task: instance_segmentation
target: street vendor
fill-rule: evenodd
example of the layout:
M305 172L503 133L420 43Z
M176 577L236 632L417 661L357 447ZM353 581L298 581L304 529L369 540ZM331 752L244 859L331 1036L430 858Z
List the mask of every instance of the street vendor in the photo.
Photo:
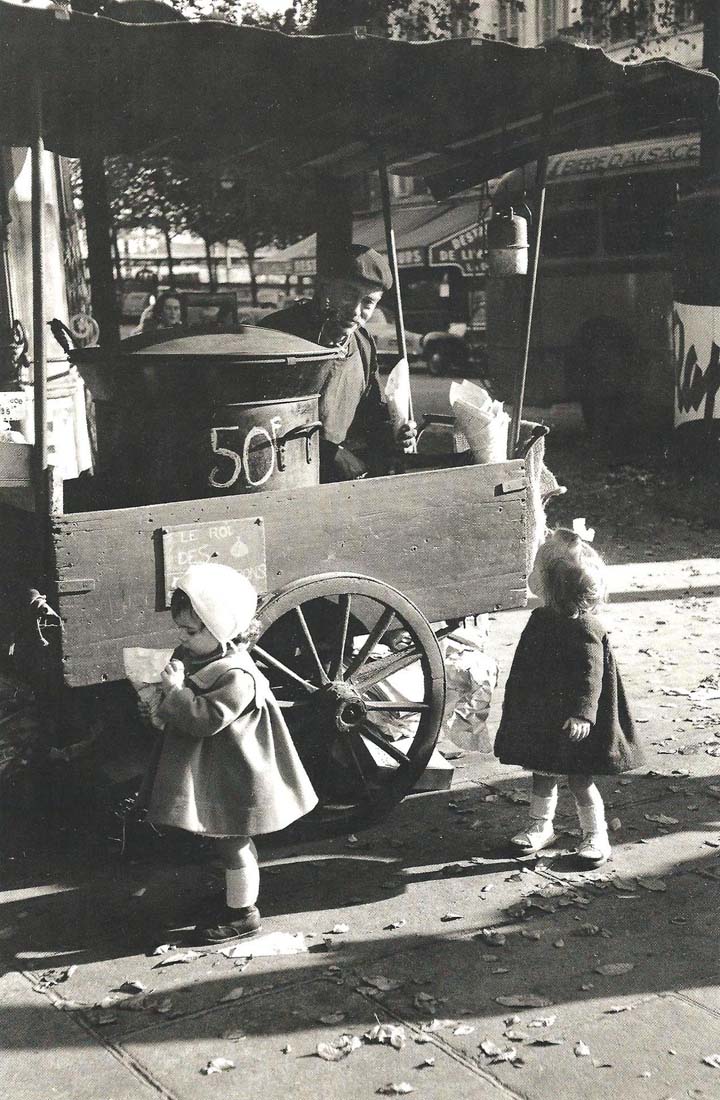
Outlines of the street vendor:
M387 472L395 457L414 448L415 426L408 421L394 432L380 389L375 341L365 327L386 290L392 288L392 276L385 258L373 249L353 244L338 254L326 270L318 274L314 299L300 301L261 320L260 325L302 337L322 346L341 349L341 357L331 363L320 396L320 416L323 426L320 442L320 475L323 482L350 480L372 474Z

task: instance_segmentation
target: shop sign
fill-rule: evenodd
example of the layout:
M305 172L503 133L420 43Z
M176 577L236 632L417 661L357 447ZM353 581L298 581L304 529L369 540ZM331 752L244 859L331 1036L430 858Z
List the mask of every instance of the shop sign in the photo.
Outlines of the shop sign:
M415 248L403 249L397 250L397 259L399 267L408 267L425 266L427 263L427 249L420 247Z
M674 302L673 307L672 324L675 383L675 426L694 421L708 421L720 418L720 404L717 400L720 389L720 307Z
M676 138L648 140L612 146L600 147L554 155L549 160L547 176L548 183L608 175L623 175L662 169L698 168L700 160L700 136L695 134Z
M460 269L463 275L470 277L487 273L487 258L483 246L483 226L479 223L475 223L457 233L430 246L429 253L429 263L431 267L441 267L454 266Z

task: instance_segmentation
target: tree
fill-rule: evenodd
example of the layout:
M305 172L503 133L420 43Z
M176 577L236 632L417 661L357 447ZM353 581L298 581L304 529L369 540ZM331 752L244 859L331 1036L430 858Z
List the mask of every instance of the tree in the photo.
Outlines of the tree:
M249 269L252 302L257 305L257 286L255 264L258 249L272 244L283 246L307 234L314 224L314 194L304 183L279 176L266 184L246 181L234 169L232 163L202 167L193 172L188 184L187 227L205 241L211 285L214 281L211 256L211 244L236 240L243 245Z
M193 209L193 196L190 174L169 158L128 159L113 156L106 161L106 172L110 209L116 228L154 227L160 230L165 240L170 283L174 281L172 250L172 238L179 232L188 228Z

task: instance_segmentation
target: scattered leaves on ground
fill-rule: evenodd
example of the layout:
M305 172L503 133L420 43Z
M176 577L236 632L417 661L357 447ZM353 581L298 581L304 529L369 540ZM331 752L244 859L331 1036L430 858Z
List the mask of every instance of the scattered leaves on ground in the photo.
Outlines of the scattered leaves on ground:
M340 1061L361 1047L362 1043L358 1036L347 1034L342 1034L330 1043L322 1042L318 1043L316 1049L316 1053L321 1059L332 1062Z

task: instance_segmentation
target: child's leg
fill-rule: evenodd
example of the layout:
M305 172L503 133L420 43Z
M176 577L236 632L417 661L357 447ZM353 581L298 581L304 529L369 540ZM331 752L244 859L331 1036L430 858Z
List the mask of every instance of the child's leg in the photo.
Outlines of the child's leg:
M557 804L557 777L534 774L530 810L530 824L527 829L517 834L511 840L512 846L526 853L533 853L549 845L555 838L553 827L553 821Z
M568 777L568 784L574 798L583 835L583 839L576 854L584 861L596 866L605 862L610 854L610 848L602 798L592 776L572 775Z
M255 905L259 892L259 870L255 845L250 837L230 837L228 838L218 838L216 842L219 854L225 867L227 906L233 909L246 909Z

